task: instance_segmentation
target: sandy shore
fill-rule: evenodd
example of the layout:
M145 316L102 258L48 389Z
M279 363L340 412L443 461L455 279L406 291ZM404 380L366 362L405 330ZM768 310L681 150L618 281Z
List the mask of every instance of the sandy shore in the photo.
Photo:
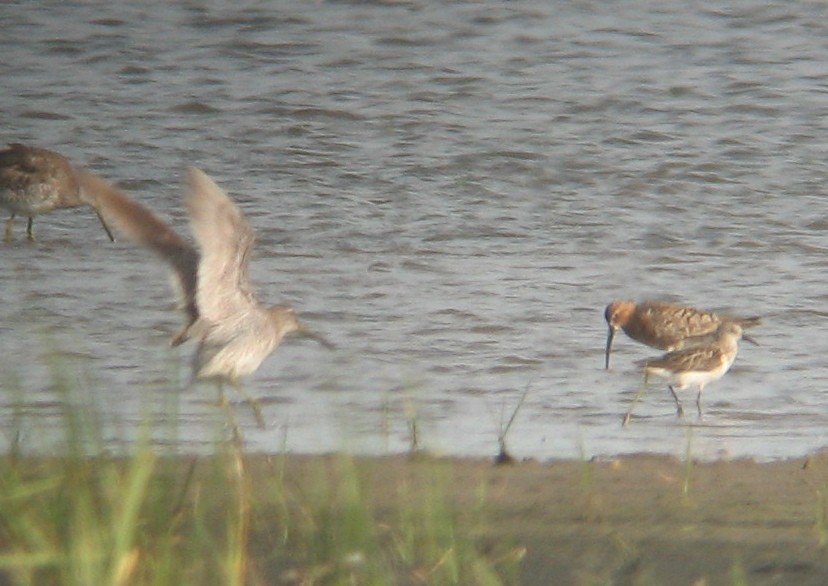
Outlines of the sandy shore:
M638 455L603 461L520 462L493 467L491 460L459 459L414 459L405 456L353 459L378 519L398 514L401 487L433 482L435 465L440 470L442 489L456 511L485 511L485 523L476 517L472 530L477 547L494 555L518 555L519 584L544 586L560 584L663 584L675 585L770 584L828 585L828 523L825 510L828 491L828 455L819 454L806 458L761 464L746 460L688 464L669 457ZM323 467L335 465L336 456L296 456L278 462L275 458L251 456L248 463L253 489L279 472L299 486ZM285 567L258 568L269 576L286 576ZM253 531L253 550L258 535Z

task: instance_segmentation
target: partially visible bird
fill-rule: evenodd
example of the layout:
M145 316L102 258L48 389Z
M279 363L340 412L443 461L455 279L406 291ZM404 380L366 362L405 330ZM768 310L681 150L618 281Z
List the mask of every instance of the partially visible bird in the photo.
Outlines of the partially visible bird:
M675 390L681 391L689 387L697 387L698 391L696 402L699 418L702 414L701 395L706 385L719 379L730 369L738 353L738 341L743 338L750 340L743 332L742 327L734 322L724 322L717 331L713 341L696 346L669 352L658 358L639 361L638 364L644 367L645 378L644 383L645 387L650 376L655 376L667 379L669 389L675 401L678 415L683 415L683 407ZM628 412L625 422L630 418Z
M95 210L110 240L114 239L107 225L93 203L87 197L77 176L77 171L64 156L46 149L15 143L0 151L0 206L9 210L12 214L5 224L4 240L11 240L14 220L17 214L28 216L27 234L28 240L33 240L33 218L37 215L60 209L89 205Z
M645 301L638 304L629 300L615 300L605 308L605 318L609 327L605 352L605 368L609 369L610 355L613 341L618 329L622 329L631 338L649 346L663 350L672 351L713 341L720 326L724 323L734 323L744 328L752 327L760 324L760 317L745 318L719 315L691 307L656 301Z

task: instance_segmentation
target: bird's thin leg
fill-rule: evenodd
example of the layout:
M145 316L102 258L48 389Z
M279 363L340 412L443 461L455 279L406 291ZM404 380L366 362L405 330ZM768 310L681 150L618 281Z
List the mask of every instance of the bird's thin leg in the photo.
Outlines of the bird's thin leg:
M265 422L260 405L257 399L244 390L240 383L236 382L232 383L236 391L241 394L250 405L254 413L258 427L262 429L266 427Z
M34 241L33 230L33 219L32 217L28 217L27 226L27 236L28 240L33 241Z
M12 240L12 233L15 216L13 212L5 224L4 239L7 242Z
M223 391L223 384L218 381L217 386L219 399L218 400L219 404L225 411L232 434L234 444L237 448L241 448L242 441L241 436L233 407L227 399Z
M702 389L700 388L697 395L697 399L696 402L698 414L698 419L702 419L703 414L702 403L701 404Z
M675 391L671 385L667 385L675 401L677 409L677 416L680 417L683 415L683 407Z

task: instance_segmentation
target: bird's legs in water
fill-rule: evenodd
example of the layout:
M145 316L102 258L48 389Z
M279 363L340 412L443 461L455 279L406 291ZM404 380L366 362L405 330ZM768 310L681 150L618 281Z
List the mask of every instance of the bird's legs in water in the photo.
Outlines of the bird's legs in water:
M673 386L669 385L668 387L675 401L677 408L677 415L682 418L683 415L683 408L682 404L677 395ZM700 389L697 394L696 403L698 415L698 419L702 420L703 416L703 409L701 399L702 394L702 390Z
M231 382L231 384L236 391L249 403L253 411L258 427L262 429L266 427L264 419L260 405L257 399L246 392L242 386L237 382ZM219 403L226 408L229 408L229 403L226 398L223 391L223 384L218 382ZM235 418L233 417L233 422L235 425Z
M264 429L266 426L260 405L257 399L244 390L240 383L237 382L233 384L234 389L246 399L250 405L253 411L259 428Z
M13 212L5 224L4 237L4 241L8 242L12 240L13 225L16 215ZM33 217L27 217L27 238L30 242L35 240L33 233ZM100 214L96 212L101 223L107 235L112 242L116 240Z
M218 382L217 385L218 399L218 403L225 411L229 425L231 429L234 444L236 445L237 449L241 448L242 441L241 436L233 407L229 402L224 394L222 382Z
M683 414L683 407L681 402L679 398L672 385L668 385L669 390L673 397L677 408L677 416L682 418Z
M4 241L9 242L12 240L13 234L13 227L16 214L12 213L8 220L7 220L5 224L4 237ZM34 241L33 230L33 218L28 216L27 227L27 231L26 231L28 240Z

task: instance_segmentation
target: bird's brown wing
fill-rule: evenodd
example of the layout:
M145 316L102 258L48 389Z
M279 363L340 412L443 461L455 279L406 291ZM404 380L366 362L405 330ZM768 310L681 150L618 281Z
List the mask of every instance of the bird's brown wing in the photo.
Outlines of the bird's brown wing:
M188 322L184 329L173 339L172 344L177 345L187 339L189 327L198 319L199 314L196 302L197 271L199 256L195 247L185 241L166 223L160 219L148 209L128 196L121 190L102 178L85 170L79 169L75 171L81 186L81 197L94 208L105 223L114 226L120 235L129 241L147 248L167 262L173 270L183 307L188 317Z
M704 346L689 348L668 353L658 358L643 361L644 367L661 368L675 372L692 372L713 370L721 365L725 355L718 345L709 344Z
M651 303L643 307L640 313L642 323L654 333L657 338L666 341L665 347L680 347L686 342L690 342L692 338L709 336L715 333L720 323L720 319L714 313L702 311L694 308L664 303Z

